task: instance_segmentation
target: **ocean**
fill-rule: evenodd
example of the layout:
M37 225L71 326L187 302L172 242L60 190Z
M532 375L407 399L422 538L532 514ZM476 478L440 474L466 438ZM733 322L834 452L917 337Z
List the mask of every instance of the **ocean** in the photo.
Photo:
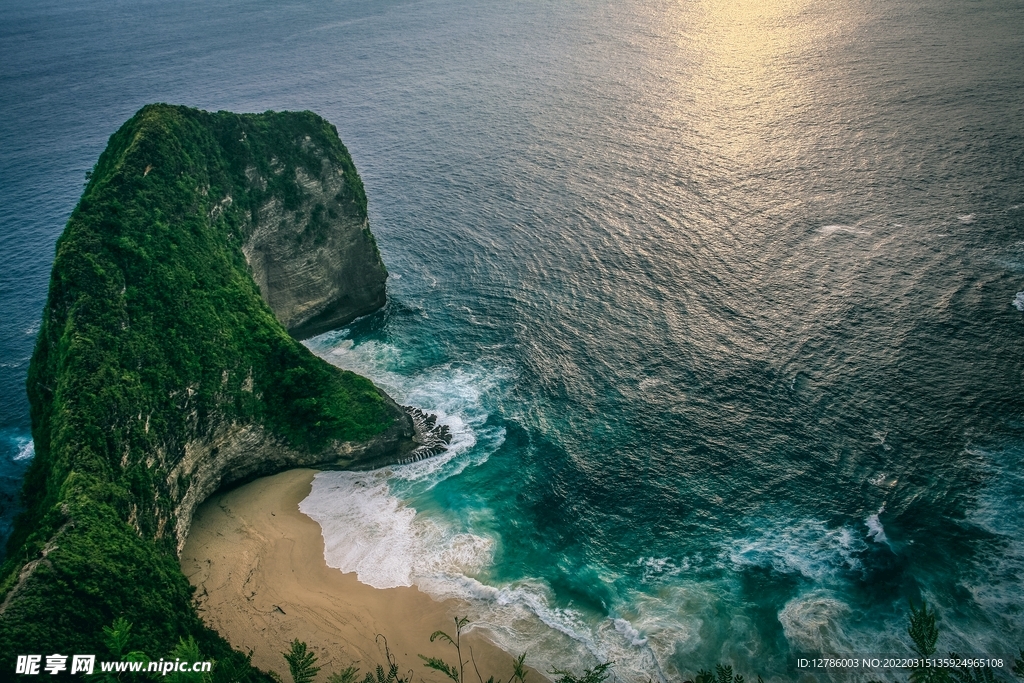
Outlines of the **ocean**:
M539 669L587 667L612 660L615 681L676 681L721 661L766 679L866 680L865 673L799 670L799 657L907 655L909 601L927 600L941 615L940 651L1008 657L1024 645L1024 36L1024 5L1016 1L602 0L341 0L105 1L7 0L0 10L0 231L0 509L5 536L32 448L24 381L45 298L54 245L107 138L144 103L159 101L235 111L313 109L336 125L366 184L372 227L391 275L386 308L307 344L328 361L370 377L399 401L437 413L455 434L451 450L438 458L373 473L320 473L302 509L323 526L327 561L372 586L415 585L435 597L460 596L474 625Z

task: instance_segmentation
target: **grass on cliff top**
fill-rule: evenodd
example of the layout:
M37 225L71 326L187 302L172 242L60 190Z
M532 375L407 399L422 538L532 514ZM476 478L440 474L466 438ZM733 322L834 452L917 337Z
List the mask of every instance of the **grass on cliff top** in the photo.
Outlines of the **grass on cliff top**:
M212 114L182 107L147 105L110 138L58 243L46 308L28 379L36 454L24 487L25 511L10 541L0 591L9 601L0 618L0 670L19 652L99 652L96 626L122 616L135 623L140 648L158 656L187 634L223 654L227 645L202 626L191 604L191 588L176 563L173 506L188 484L187 477L168 482L170 470L183 458L186 441L204 438L226 423L257 424L296 450L320 449L333 440L364 440L390 427L394 411L368 380L325 364L287 334L261 298L240 250L258 206L272 196L291 207L301 198L295 167L318 176L325 154L345 169L344 199L365 213L366 197L358 175L333 126L312 113ZM34 573L9 596L26 562L36 562Z

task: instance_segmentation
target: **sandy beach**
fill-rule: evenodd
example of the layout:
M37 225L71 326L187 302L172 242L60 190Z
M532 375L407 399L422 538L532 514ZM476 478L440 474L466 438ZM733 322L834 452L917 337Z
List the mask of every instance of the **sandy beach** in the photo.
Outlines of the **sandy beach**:
M238 649L253 651L253 663L262 669L276 671L290 682L287 666L281 655L295 638L306 642L322 668L318 681L354 663L364 673L385 659L374 636L383 633L402 670L414 673L417 681L439 682L446 679L424 667L417 655L437 656L454 663L454 648L429 643L429 635L440 628L454 635L453 617L460 613L456 601L437 602L415 588L376 589L359 582L354 574L345 574L326 565L320 525L298 511L298 503L308 495L315 470L301 469L264 478L210 498L197 510L181 560L182 570L196 588L201 617ZM463 650L468 656L468 644L485 681L490 674L507 680L511 673L511 657L475 633L464 638ZM474 680L470 663L467 669L467 680ZM543 678L533 672L530 678L537 682Z

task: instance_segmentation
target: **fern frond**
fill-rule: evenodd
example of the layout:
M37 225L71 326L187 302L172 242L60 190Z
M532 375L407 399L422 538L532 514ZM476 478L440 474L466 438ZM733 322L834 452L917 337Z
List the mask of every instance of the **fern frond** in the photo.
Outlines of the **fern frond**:
M920 609L916 608L912 601L910 605L911 613L908 632L914 644L914 651L923 658L929 657L936 652L936 644L938 636L937 613L933 610L929 611L926 601L922 601Z
M429 657L422 655L418 655L425 662L424 666L442 673L457 683L460 683L458 670L453 666L451 666L439 658Z
M438 630L431 634L430 638L430 642L434 642L436 639L440 638L453 645L455 645L455 641L445 632L441 630Z
M528 672L526 671L524 663L526 655L525 651L517 658L513 662L513 673L508 682L518 681L520 683L525 683L525 678Z

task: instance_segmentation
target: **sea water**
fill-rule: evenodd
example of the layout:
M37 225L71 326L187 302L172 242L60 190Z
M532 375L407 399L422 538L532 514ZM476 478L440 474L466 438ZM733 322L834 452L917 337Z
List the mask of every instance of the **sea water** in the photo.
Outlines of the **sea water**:
M1024 519L1024 423L1024 10L1018 2L739 0L572 2L469 0L130 2L11 0L0 9L0 231L5 259L0 274L0 502L8 524L19 480L32 454L24 382L57 238L107 137L147 101L240 111L312 109L336 124L366 184L372 225L390 274L384 310L307 343L328 362L366 374L400 401L436 413L455 435L450 451L438 458L376 472L319 474L301 509L322 524L327 562L373 586L415 585L437 597L460 596L473 623L539 669L587 667L611 659L617 681L675 680L722 661L744 674L793 680L800 655L908 655L907 601L926 599L942 614L940 652L1006 655L1024 644ZM821 680L864 677L818 673Z

